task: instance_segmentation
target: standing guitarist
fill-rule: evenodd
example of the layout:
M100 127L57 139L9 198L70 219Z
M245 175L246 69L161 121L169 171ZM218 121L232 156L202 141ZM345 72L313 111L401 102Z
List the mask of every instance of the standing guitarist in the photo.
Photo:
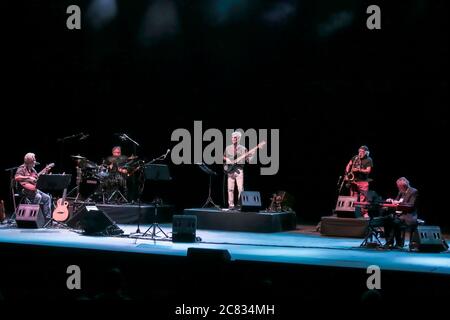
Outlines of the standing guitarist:
M234 193L235 185L237 184L239 199L244 188L244 172L243 170L245 161L249 162L254 156L254 151L247 154L247 149L243 145L239 144L241 137L241 133L237 131L234 131L231 136L232 144L226 147L224 154L224 159L226 164L233 164L233 167L229 166L231 170L227 171L228 199L228 203L229 209L233 209L235 205L234 202ZM241 160L236 162L237 158L242 158Z
M18 167L15 175L15 179L23 188L23 193L29 201L33 204L41 204L44 216L49 219L51 218L51 199L49 195L37 189L36 186L37 180L40 174L45 173L50 169L53 165L48 166L38 174L34 167L35 167L36 163L36 158L34 153L27 153L24 158L24 164Z

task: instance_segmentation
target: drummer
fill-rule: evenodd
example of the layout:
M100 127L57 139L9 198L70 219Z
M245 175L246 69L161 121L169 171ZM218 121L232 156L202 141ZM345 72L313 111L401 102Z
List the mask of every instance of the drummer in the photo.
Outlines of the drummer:
M109 179L113 182L113 188L118 188L123 193L125 197L127 197L128 191L126 180L128 171L124 166L128 162L128 157L122 155L122 151L120 146L114 146L112 149L112 156L109 156L103 163L108 167L109 171ZM113 189L109 191L114 191Z
M112 149L112 156L110 156L105 160L105 164L108 166L110 172L118 172L125 175L128 173L126 168L122 167L127 163L129 157L122 155L122 151L120 146L114 146Z

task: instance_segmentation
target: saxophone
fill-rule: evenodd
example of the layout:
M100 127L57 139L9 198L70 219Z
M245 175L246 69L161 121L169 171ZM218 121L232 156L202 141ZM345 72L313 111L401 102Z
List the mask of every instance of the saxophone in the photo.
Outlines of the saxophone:
M352 166L350 171L346 173L346 178L345 180L349 183L354 182L355 178L355 174L353 173L353 169L361 169L361 160L359 156L355 156L357 157L352 161Z

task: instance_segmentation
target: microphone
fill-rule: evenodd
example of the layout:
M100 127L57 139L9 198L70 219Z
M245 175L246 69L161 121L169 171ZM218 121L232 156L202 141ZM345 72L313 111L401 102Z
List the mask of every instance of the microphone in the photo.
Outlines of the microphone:
M165 156L164 154L164 159L165 159L171 150L169 149L167 149Z
M91 135L82 133L80 138L78 139L81 141L86 139Z
M126 140L126 134L120 133L116 133L113 135L118 136L118 138L122 141Z
M40 162L37 162L36 160L35 165L40 165Z

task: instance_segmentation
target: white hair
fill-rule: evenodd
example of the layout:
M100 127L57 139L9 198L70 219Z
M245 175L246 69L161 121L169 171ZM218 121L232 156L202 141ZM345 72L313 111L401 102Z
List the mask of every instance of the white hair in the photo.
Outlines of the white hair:
M400 177L396 182L398 183L396 184L401 184L405 186L409 187L410 183L405 177Z
M231 134L232 139L234 137L238 137L236 138L241 139L242 134L240 133L242 132L236 131Z
M35 159L35 154L33 153L27 153L24 157L24 162L27 163L33 162Z

